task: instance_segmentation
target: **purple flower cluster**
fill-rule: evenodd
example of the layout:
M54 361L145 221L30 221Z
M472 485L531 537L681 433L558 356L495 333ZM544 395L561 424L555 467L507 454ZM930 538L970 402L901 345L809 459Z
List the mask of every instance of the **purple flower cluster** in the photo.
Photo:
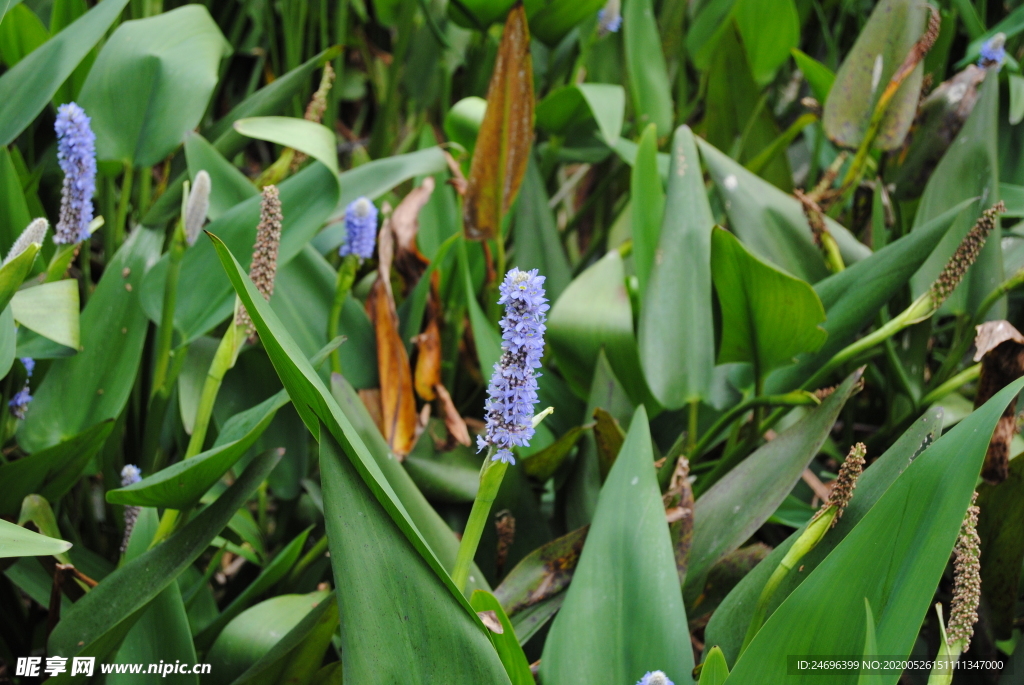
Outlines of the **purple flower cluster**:
M609 33L615 33L619 31L622 25L621 4L620 0L608 0L607 4L598 12L598 30L601 36Z
M30 392L29 380L32 376L35 365L34 359L26 357L20 359L26 371L26 379L23 387L12 398L9 402L9 408L12 414L18 419L24 419L27 409L33 398Z
M506 306L505 315L500 322L503 334L503 353L500 361L496 363L488 389L488 398L485 405L486 423L486 436L477 436L480 451L491 445L498 449L492 459L514 464L513 446L527 446L534 433L532 420L535 405L538 401L536 372L543 354L546 312L549 308L543 286L546 277L539 276L537 270L525 271L513 267L507 274L499 289L500 295L498 303Z
M138 506L129 506L124 506L124 521L125 525L123 538L120 550L122 554L126 551L134 528L136 524L141 508ZM126 487L141 481L141 470L138 466L131 464L126 464L121 471L121 486Z
M342 257L352 254L363 260L368 259L372 256L376 242L378 210L368 198L360 197L349 204L346 209L345 216L346 239L339 249L339 253Z
M640 681L638 681L637 685L674 685L664 672L660 671L656 671L652 672L647 672Z
M1000 70L1006 58L1005 44L1006 36L1004 33L1000 32L982 44L978 61L978 65L984 68L995 67L997 71Z
M54 242L60 244L73 244L89 238L89 226L93 218L92 197L95 191L96 166L95 149L95 136L90 127L90 119L75 102L59 106L55 126L58 142L58 161L65 176L63 185L60 218L55 231Z

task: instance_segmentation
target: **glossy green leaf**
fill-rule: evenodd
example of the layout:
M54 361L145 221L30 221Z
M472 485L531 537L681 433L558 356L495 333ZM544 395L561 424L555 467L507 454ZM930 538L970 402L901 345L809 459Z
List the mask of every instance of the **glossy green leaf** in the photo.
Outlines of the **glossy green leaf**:
M469 314L469 319L481 372L484 377L488 377L501 356L501 336L487 317L476 298L473 288L465 240L458 244L460 267L465 285L465 297Z
M23 252L9 262L0 267L0 310L5 309L27 277L41 248L41 243L30 243ZM39 302L40 306L60 304L62 299L58 297L52 297L53 302ZM21 310L24 317L31 319L34 312L25 312L24 301L22 298ZM77 324L77 289L75 295L75 320Z
M816 99L821 103L825 103L835 80L835 74L827 67L797 48L793 48L791 52L797 66L804 75Z
M91 126L96 135L96 150L99 159L130 162L135 166L149 166L159 163L182 142L187 131L194 129L204 113L217 81L220 60L229 53L229 46L205 7L185 6L153 17L126 22L120 25L101 50L79 95L79 103L91 117Z
M516 0L467 0L457 3L451 3L448 7L449 16L456 24L465 28L476 28L485 29L492 24L503 19L513 5ZM466 14L465 10L469 10L470 16Z
M526 1L526 5L531 33L553 49L569 32L583 20L596 14L604 4L603 0L543 0L541 1Z
M511 622L506 615L501 605L492 593L481 590L475 590L471 597L471 602L473 609L479 612L493 612L503 630L502 634L491 633L490 638L505 668L512 685L535 685L535 681L525 654L517 638Z
M227 625L207 654L206 659L211 665L211 674L217 674L218 682L230 683L234 681L252 666L305 618L322 604L333 603L334 598L329 591L319 591L304 595L289 594L275 596L260 603L243 612Z
M648 124L641 136L635 162L632 169L630 187L632 205L630 223L633 240L633 258L641 296L646 293L651 273L656 261L660 235L665 209L665 192L657 169L657 131L653 124Z
M444 172L448 167L441 147L431 147L419 151L375 160L349 170L340 175L341 195L333 212L327 221L328 226L316 236L312 244L320 253L326 253L339 247L345 238L344 213L347 205L361 196L365 196L372 200L378 198L402 183L418 176Z
M5 257L19 235L29 224L32 218L23 189L21 178L15 165L10 151L5 147L0 147L0 247ZM2 77L0 77L0 89L2 89Z
M539 670L542 681L567 685L602 682L635 683L649 670L663 670L674 683L689 683L693 662L685 611L676 571L674 555L653 465L654 460L646 412L641 406L634 415L626 442L602 490L589 535L564 603L547 636ZM623 630L623 620L628 615L630 630Z
M688 571L685 586L688 603L692 603L703 589L706 576L711 567L727 553L737 549L770 517L792 489L809 463L817 454L830 432L840 411L853 393L862 373L858 372L848 377L822 404L806 414L802 419L754 452L698 498L694 510L694 524Z
M603 348L612 368L635 404L643 403L649 395L641 368L633 326L632 308L625 285L625 272L622 258L617 250L612 250L572 281L559 298L553 304L548 316L547 340L567 381L577 389L577 395L586 396L599 354Z
M912 290L915 296L927 290L982 212L998 201L999 179L998 174L999 145L998 141L999 93L998 79L987 79L980 89L975 106L960 132L933 172L926 186L916 213L912 230L917 230L935 217L968 198L980 198L980 202L963 211L911 281ZM1000 246L1001 232L997 224L973 266L968 271L962 283L946 302L943 312L958 313L973 313L981 302L1003 279L1002 255ZM1002 318L1005 312L1005 302L999 302L988 312L992 318Z
M785 599L859 523L896 479L941 434L943 414L942 409L931 409L920 418L882 455L860 476L853 497L836 525L815 548L800 560L804 572L788 574L779 586L768 609L769 616ZM754 607L764 585L802 530L797 530L773 550L760 565L743 578L713 614L705 632L708 643L720 646L730 663L735 662L750 622Z
M648 288L644 295L638 328L638 342L641 362L652 393L665 408L677 409L689 402L709 397L715 354L714 327L712 317L711 234L714 223L705 188L694 136L687 126L677 128L673 142L666 205Z
M321 162L336 175L339 173L336 135L331 130L319 123L292 117L270 116L240 119L234 123L234 130L248 137L272 142L298 150Z
M569 456L581 436L586 430L587 426L578 426L572 428L557 439L554 443L524 459L523 468L527 475L539 481L544 482L553 475Z
M698 685L723 685L729 673L729 669L722 651L718 646L714 646L709 651L702 665Z
M58 106L76 100L78 95L98 52L99 45L91 50L74 70L71 75L57 91L53 98L53 104ZM55 35L83 16L89 9L89 5L83 0L54 0L50 13L49 28L51 34Z
M22 501L29 494L36 493L50 501L57 502L70 490L113 429L113 420L106 420L66 441L23 458L0 465L0 480L4 485L0 490L0 515L15 516L21 507Z
M0 314L0 374L6 375L12 368L17 349L17 330L10 307L5 307Z
M233 313L234 299L230 284L219 267L216 255L208 239L202 236L186 253L182 262L175 315L175 326L186 342L194 341ZM279 185L283 217L282 236L278 258L279 270L297 255L319 228L335 204L338 192L336 177L322 164L312 164ZM250 262L260 211L260 198L255 196L234 207L215 221L206 226L206 230L222 237L236 254L243 255L245 264ZM142 285L141 300L146 312L153 321L160 321L168 258L166 254L151 270Z
M766 393L782 393L796 388L841 349L852 341L857 333L874 320L880 308L904 287L946 233L962 211L972 204L973 200L964 200L959 204L870 256L842 271L818 282L814 288L826 310L826 319L822 326L828 334L825 343L814 353L799 355L797 364L777 370L767 379Z
M739 362L752 362L757 382L776 368L792 363L797 354L816 351L825 341L827 334L819 325L825 321L825 311L819 298L810 285L779 270L754 256L731 233L716 227L712 235L711 264L715 287L722 312L722 336L718 358L718 363Z
M875 7L852 47L840 66L824 109L822 122L827 135L840 146L856 148L863 140L876 105L891 78L924 32L928 15L926 8L913 0L881 0ZM901 85L886 110L874 146L884 150L896 148L901 144L913 121L917 108L923 75L923 65L919 64Z
M366 407L346 378L334 373L331 379L331 393L378 465L415 525L440 562L447 568L453 568L458 546L458 542L453 532L425 497L406 471L393 455ZM468 585L470 589L490 589L482 574L473 567Z
M622 86L615 84L583 83L563 87L552 91L536 107L536 122L538 127L550 133L564 135L572 129L592 121L596 123L597 129L606 144L613 147L618 142L624 119L625 99L625 91Z
M637 128L651 123L655 124L658 136L665 136L670 133L674 120L674 108L665 57L661 49L661 43L651 0L623 0L622 14L625 60L632 103L637 119Z
M76 356L55 360L39 387L35 390L33 403L17 434L19 444L30 453L58 444L107 419L118 417L125 405L134 384L147 332L146 318L138 301L138 292L147 269L158 256L163 243L163 234L139 227L133 232L108 264L81 317L81 350ZM82 398L82 402L68 402L71 397Z
M49 653L69 657L73 655L94 656L101 659L114 649L139 617L146 606L204 551L213 539L265 479L280 458L277 453L269 452L255 458L235 482L214 502L167 540L119 567L81 599L66 613L49 637Z
M754 79L761 85L769 83L774 77L777 70L790 57L790 50L798 45L800 38L800 18L794 0L740 0L734 5L733 16L740 33Z
M555 597L564 598L563 590L567 588L571 580L590 527L585 526L540 546L525 557L512 569L494 592L507 614L517 618ZM528 638L517 629L521 644ZM557 606L561 606L560 598Z
M16 322L37 333L64 346L78 349L80 342L79 287L76 279L65 279L18 290L10 300L10 306Z
M556 300L572 279L572 270L563 248L555 219L552 213L540 170L535 159L531 157L522 184L514 215L515 250L512 259L513 264L523 270L536 269L545 276L544 288L550 301Z
M4 103L0 115L0 145L8 145L26 128L47 105L61 86L118 17L129 0L103 0L83 16L35 50L0 77L0 103Z
M214 221L238 204L252 197L259 195L259 191L252 182L237 168L226 159L217 149L198 133L190 132L185 135L184 148L190 178L194 181L196 174L201 170L207 171L211 179L210 203L208 213L209 220Z
M865 597L875 612L877 652L900 658L909 655L950 556L973 491L995 425L1006 406L1024 386L1024 379L1017 379L929 447L903 472L855 527L771 616L737 663L729 678L738 683L817 682L815 676L788 676L785 660L771 657L777 654L861 654L865 632L861 611ZM832 675L835 683L855 683L856 673Z
M13 67L23 58L39 47L50 38L50 34L37 15L25 5L20 4L13 7L0 22L0 58L9 67Z
M289 402L287 394L282 391L252 408L234 416L223 427L214 446L210 449L189 459L177 462L131 485L107 491L107 501L114 504L168 508L187 511L251 448L273 419L277 411Z
M743 242L748 249L791 274L812 283L816 282L829 275L820 251L816 245L799 201L756 176L713 146L698 138L697 143L701 156L725 206L730 228ZM839 246L844 263L849 266L868 256L872 252L846 229L825 216L826 227Z
M2 5L0 5L0 22L11 9L19 4L21 0L8 0Z
M445 134L451 141L459 144L471 154L474 148L477 137L486 109L487 103L484 98L477 96L468 96L453 104L445 114L443 125Z
M176 662L197 663L196 653L186 611L178 583L172 582L145 608L139 619L128 633L111 663L118 664L147 664L157 664L161 662L171 664ZM195 673L170 673L165 675L161 673L161 681L178 685L198 685L199 679ZM140 680L140 675L116 672L106 676L105 682L114 685L129 685Z
M251 684L256 685L274 685L278 683L317 684L316 675L332 666L337 666L336 680L327 681L332 685L341 685L341 662L334 662L323 669L317 670L335 634L338 624L338 604L333 596L321 601L241 675L234 681L233 685Z
M0 558L35 556L48 556L65 552L72 547L72 543L46 536L29 530L19 525L0 519Z
M475 499L479 486L481 460L470 449L457 449L450 452L433 453L432 444L424 450L424 444L431 441L430 435L424 435L418 443L416 448L405 457L404 466L410 477L427 498L435 502L470 503Z

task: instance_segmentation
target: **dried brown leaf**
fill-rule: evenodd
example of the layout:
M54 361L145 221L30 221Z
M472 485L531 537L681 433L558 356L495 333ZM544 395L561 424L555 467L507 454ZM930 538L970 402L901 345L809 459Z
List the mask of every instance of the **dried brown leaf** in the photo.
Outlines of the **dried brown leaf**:
M981 371L973 406L979 407L1004 387L1024 374L1024 337L1007 321L994 321L977 327L978 334L975 341L978 351L974 360L981 359ZM1002 482L1008 478L1011 440L1016 432L1015 410L1017 402L1013 400L1005 409L996 426L987 451L981 474L986 481L994 485Z
M415 338L418 352L415 373L415 391L424 401L431 401L435 399L436 395L434 388L441 383L441 368L442 358L440 332L436 317L430 316L424 331Z
M986 322L976 327L975 347L976 351L974 358L975 362L981 361L985 355L1006 341L1013 341L1019 344L1024 344L1024 336L1011 324L1006 319Z
M504 629L494 610L476 612L477 613L484 625L492 632L496 634L503 634Z
M374 325L376 337L383 435L394 453L401 459L414 447L418 422L409 358L399 332L398 319L386 271L382 270L370 293L366 303L367 311Z
M466 421L461 416L454 405L449 393L443 384L439 383L434 386L435 393L444 413L444 421L450 437L456 442L465 446L471 446L471 441Z
M524 176L533 142L534 100L533 73L530 51L530 39L526 12L521 2L509 12L487 93L487 108L479 131L470 169L464 209L464 220L467 237L477 240L490 239L498 235L502 219L512 205Z

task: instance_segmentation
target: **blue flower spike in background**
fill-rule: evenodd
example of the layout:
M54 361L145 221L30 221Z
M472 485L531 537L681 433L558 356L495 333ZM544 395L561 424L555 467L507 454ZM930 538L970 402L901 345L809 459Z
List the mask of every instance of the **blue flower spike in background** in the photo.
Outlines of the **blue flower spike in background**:
M670 680L665 673L659 670L647 672L636 685L674 685L673 681Z
M1007 55L1005 50L1006 36L1003 32L999 32L983 43L980 49L980 53L978 61L978 66L985 68L994 68L997 72L1001 69L1005 61Z
M327 340L333 340L338 334L342 309L351 289L358 271L363 262L372 257L376 246L377 234L378 208L366 197L362 196L347 205L344 215L345 236L342 244L339 248L339 255L343 258L337 274L334 298L328 319ZM336 348L330 355L332 373L342 373L340 354Z

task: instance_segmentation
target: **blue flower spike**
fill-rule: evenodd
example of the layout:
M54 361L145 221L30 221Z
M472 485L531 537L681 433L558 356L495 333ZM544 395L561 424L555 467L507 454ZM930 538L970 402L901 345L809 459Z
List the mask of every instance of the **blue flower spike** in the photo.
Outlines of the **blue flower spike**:
M95 181L97 172L94 134L90 127L90 119L81 107L73 102L59 106L55 123L58 145L58 162L65 176L62 191L60 218L55 230L54 242L60 244L73 244L90 238L89 226L93 219L92 197L95 191Z

